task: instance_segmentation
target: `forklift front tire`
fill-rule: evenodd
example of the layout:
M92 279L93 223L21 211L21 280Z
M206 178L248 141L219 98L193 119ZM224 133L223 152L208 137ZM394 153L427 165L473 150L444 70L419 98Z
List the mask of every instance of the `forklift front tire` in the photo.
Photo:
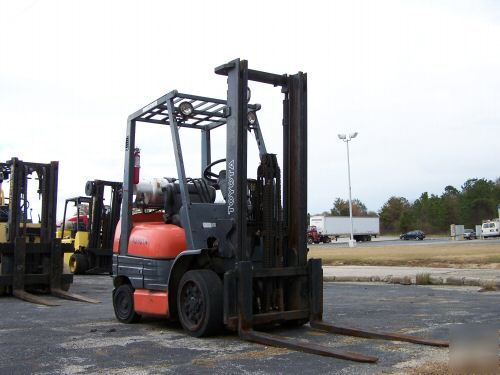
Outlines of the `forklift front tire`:
M223 324L223 288L221 280L214 271L205 269L203 270L192 270L185 273L181 279L178 287L177 300L177 305L180 322L185 331L191 336L198 337L213 335L221 331Z
M69 266L71 273L76 274L83 274L87 271L88 267L88 260L86 255L78 252L73 254L72 254L69 261Z
M134 305L133 296L134 291L133 287L129 284L124 284L113 290L113 305L116 318L121 322L128 324L137 322L141 319L141 315L137 314L134 309Z

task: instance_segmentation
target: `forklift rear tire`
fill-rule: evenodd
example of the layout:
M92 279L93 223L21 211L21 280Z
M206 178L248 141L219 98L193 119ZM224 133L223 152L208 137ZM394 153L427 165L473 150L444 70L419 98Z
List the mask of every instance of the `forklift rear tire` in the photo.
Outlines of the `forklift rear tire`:
M84 254L78 252L73 254L72 254L69 261L69 266L71 273L76 274L83 274L87 271L89 266L87 256Z
M223 324L223 287L220 279L214 271L210 270L192 270L185 273L181 279L178 287L177 300L177 304L180 322L185 331L191 336L198 337L213 335L221 331Z
M141 319L141 315L137 314L134 309L134 302L133 295L134 291L133 287L129 284L124 284L113 290L113 305L116 318L121 322L128 324L137 322Z

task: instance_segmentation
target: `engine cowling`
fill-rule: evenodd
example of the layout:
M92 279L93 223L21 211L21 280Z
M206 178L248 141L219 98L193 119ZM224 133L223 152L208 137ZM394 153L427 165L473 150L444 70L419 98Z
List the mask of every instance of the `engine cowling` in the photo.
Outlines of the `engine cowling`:
M187 248L185 233L184 229L176 225L170 224L165 224L161 214L157 213L151 214L132 214L133 226L130 234L127 255L154 258L164 258L162 259L174 258ZM119 253L119 242L121 231L121 219L116 228L113 246L113 253Z

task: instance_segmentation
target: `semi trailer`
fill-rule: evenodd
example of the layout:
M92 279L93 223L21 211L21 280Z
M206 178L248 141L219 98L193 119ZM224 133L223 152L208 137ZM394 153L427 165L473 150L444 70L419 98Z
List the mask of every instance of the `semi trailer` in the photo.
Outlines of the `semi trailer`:
M315 228L319 236L309 236L322 240L314 243L322 242L326 243L333 239L338 240L339 237L346 237L350 236L351 230L351 221L349 216L335 216L318 215L310 217L310 228ZM375 237L380 234L380 221L378 217L353 217L353 239L358 242L365 241L371 241L372 237Z

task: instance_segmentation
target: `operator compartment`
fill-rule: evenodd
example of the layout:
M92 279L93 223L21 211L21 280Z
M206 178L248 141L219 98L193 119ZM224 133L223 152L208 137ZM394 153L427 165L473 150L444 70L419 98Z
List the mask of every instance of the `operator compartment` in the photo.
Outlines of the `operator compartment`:
M142 211L132 215L132 225L127 252L129 256L137 256L158 259L172 259L187 248L185 232L182 226L179 213L182 203L179 184L170 178L157 178L147 182L141 182L134 186L135 199L134 206L136 211ZM193 179L187 185L191 201L197 203L213 203L215 199L215 189L200 179ZM114 239L113 252L118 253L121 230L121 220L117 226Z

